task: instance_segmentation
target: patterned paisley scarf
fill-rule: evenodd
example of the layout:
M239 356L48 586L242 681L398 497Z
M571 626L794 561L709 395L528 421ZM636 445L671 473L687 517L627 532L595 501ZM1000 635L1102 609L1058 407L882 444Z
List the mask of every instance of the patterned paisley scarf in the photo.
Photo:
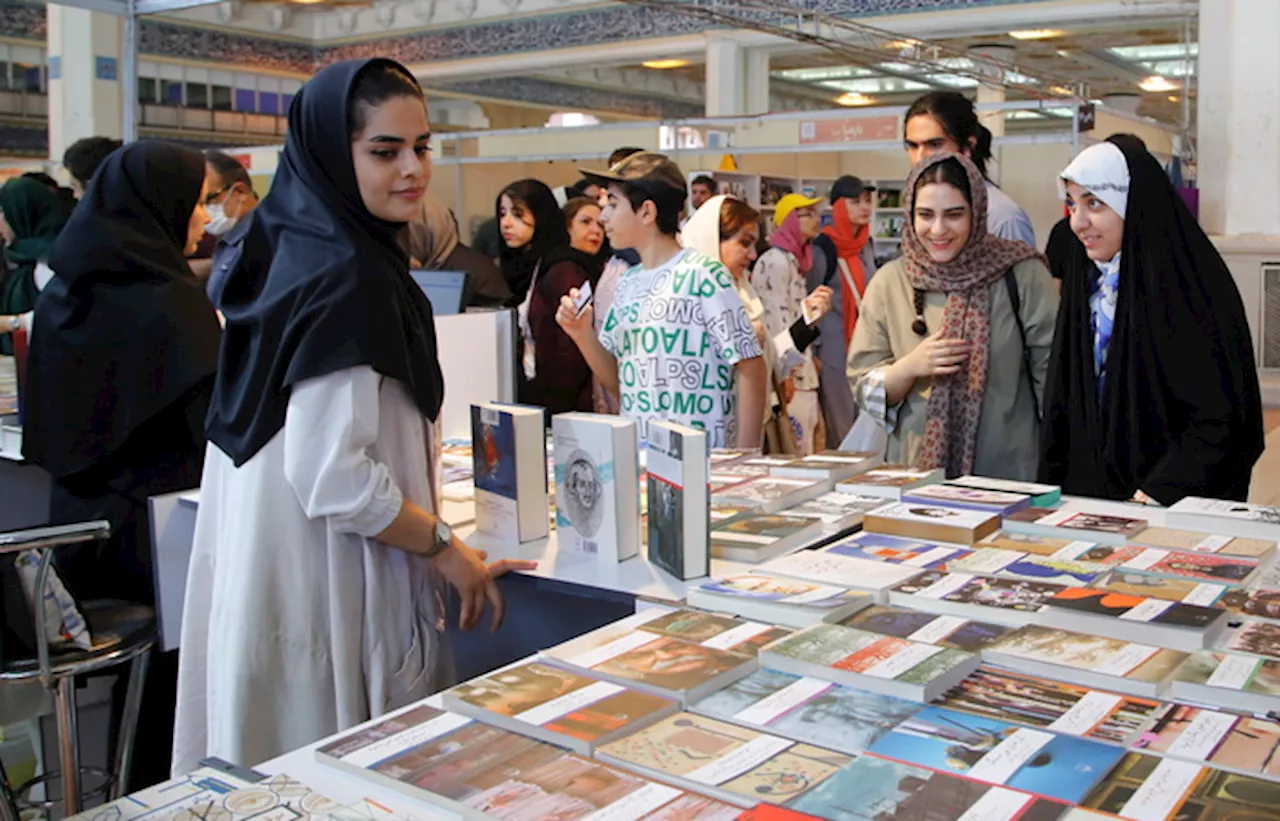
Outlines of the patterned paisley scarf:
M925 468L943 467L950 478L972 472L980 417L986 388L989 362L991 287L1014 265L1026 259L1041 257L1037 250L1021 242L999 238L987 233L987 193L983 176L968 158L953 154L940 154L926 159L914 169L906 184L905 222L902 233L903 256L909 283L919 292L938 291L947 295L943 318L944 337L970 341L971 351L966 367L954 375L934 377L928 405L924 440L918 463ZM948 263L935 263L914 230L913 215L918 181L940 163L958 162L967 174L973 228L966 244L957 257Z

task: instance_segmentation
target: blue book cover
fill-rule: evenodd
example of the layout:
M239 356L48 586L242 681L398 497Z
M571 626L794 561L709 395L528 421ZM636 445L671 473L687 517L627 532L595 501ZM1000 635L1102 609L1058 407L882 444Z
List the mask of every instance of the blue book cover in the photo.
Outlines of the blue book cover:
M934 569L970 555L970 549L954 545L933 543L907 539L871 532L863 532L828 548L827 552L859 558L926 569Z
M476 489L487 491L514 501L517 497L515 435L512 417L510 413L473 405L471 409L472 420L474 481Z

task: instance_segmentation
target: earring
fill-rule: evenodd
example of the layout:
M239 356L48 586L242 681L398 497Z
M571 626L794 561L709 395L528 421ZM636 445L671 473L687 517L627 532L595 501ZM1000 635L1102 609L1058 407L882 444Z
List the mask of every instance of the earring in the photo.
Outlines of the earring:
M916 316L911 326L913 332L921 336L926 336L928 333L928 329L924 319L924 291L919 289L914 289L913 299Z

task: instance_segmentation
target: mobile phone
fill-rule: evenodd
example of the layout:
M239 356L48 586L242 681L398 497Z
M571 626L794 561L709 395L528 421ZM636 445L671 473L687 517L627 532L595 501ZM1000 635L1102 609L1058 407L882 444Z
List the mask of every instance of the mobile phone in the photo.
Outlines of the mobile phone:
M586 306L591 303L593 294L591 283L588 281L583 284L579 290L577 296L573 299L576 315L581 315Z

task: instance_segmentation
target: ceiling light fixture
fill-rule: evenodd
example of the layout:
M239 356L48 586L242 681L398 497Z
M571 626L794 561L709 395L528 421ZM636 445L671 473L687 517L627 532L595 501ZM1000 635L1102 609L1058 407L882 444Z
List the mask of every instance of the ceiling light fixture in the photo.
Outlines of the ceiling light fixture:
M874 105L876 101L874 98L858 92L848 92L836 98L835 102L839 105L847 107L854 107Z
M670 59L661 59L645 61L642 64L643 67L657 70L665 70L681 68L691 65L689 60L672 58Z
M1157 93L1165 93L1177 90L1180 85L1160 75L1152 75L1142 80L1138 85L1143 91Z
M1067 33L1063 30L1047 29L1032 29L1030 30L1017 30L1008 32L1009 36L1014 39L1028 41L1052 39L1063 36Z

